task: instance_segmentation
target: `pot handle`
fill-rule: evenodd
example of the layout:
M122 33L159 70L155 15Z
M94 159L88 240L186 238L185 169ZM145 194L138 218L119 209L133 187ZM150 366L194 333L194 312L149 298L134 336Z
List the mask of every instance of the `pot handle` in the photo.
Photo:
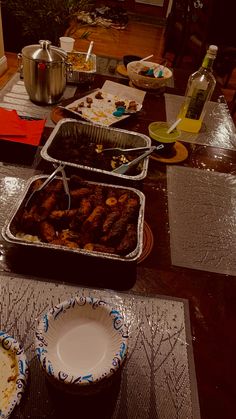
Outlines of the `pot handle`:
M20 74L20 78L23 79L23 66L22 57L22 53L18 53L17 55L18 63L18 71Z

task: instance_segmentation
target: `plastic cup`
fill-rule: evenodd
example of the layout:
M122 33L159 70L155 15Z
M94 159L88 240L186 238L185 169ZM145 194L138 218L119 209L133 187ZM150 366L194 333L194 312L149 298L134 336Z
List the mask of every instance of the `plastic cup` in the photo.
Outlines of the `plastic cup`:
M172 132L168 134L167 131L171 125L166 122L162 122L156 121L158 122L153 122L149 125L148 130L149 128L149 135L152 140L153 145L156 145L163 144L164 148L160 150L157 151L157 153L163 155L168 156L172 156L174 152L174 146L176 142L176 141L180 136L180 131L179 131L175 128Z
M70 37L61 37L59 38L60 42L60 46L63 50L67 52L71 52L72 51L74 47L75 39Z

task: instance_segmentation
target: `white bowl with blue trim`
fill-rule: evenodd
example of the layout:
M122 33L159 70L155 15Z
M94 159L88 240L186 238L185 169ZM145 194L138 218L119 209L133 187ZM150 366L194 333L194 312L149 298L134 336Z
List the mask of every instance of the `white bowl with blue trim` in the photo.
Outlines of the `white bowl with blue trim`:
M15 406L19 404L27 382L28 374L28 367L25 354L23 349L16 339L4 331L0 331L0 418L5 419L10 416Z
M85 394L89 393L93 390L97 391L111 383L114 375L121 367L127 355L128 343L128 337L127 328L124 322L124 318L118 310L105 301L90 297L76 296L53 307L39 319L35 334L35 349L41 365L46 375L54 385L66 391L74 393L81 392Z

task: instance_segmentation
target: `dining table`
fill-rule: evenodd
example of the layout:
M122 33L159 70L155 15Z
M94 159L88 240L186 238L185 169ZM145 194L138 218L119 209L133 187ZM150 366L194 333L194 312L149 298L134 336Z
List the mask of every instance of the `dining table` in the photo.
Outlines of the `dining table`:
M20 404L13 410L12 418L79 418L83 415L89 417L128 419L231 419L235 417L236 377L235 347L236 299L236 130L220 88L217 84L212 99L208 104L201 131L196 134L182 132L174 147L174 154L166 157L153 153L149 158L147 177L140 180L104 179L108 183L116 182L142 191L145 197L145 205L142 252L136 261L119 261L13 244L0 237L0 328L15 337L23 345L29 364L29 377ZM125 365L111 389L103 394L83 397L60 393L49 384L34 353L34 334L36 319L55 304L76 295L91 295L107 300L123 311L130 329L129 350ZM64 118L82 119L61 108L95 89L101 89L106 80L135 88L126 77L113 72L104 74L97 73L89 84L68 85L59 105L34 105L27 97L23 108L21 100L16 100L16 85L23 87L23 81L17 73L0 94L0 106L15 109L26 118L42 117L47 120L38 146L0 139L0 180L1 202L0 227L4 226L12 209L23 192L28 179L37 174L51 174L53 165L43 159L40 152L56 124ZM116 128L149 135L148 127L151 122L160 121L174 122L183 99L189 74L186 70L174 68L172 81L160 90L145 92L141 111L115 124ZM65 167L66 172L79 174L82 178L104 182L103 177L78 169Z

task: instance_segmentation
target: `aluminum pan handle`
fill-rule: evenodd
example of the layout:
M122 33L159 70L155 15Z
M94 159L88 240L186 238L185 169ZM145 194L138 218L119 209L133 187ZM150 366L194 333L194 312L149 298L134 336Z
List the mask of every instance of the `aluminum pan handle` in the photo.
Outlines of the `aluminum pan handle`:
M23 80L23 64L22 53L18 53L17 55L18 65L18 69L17 71L19 72L21 80L22 78Z

